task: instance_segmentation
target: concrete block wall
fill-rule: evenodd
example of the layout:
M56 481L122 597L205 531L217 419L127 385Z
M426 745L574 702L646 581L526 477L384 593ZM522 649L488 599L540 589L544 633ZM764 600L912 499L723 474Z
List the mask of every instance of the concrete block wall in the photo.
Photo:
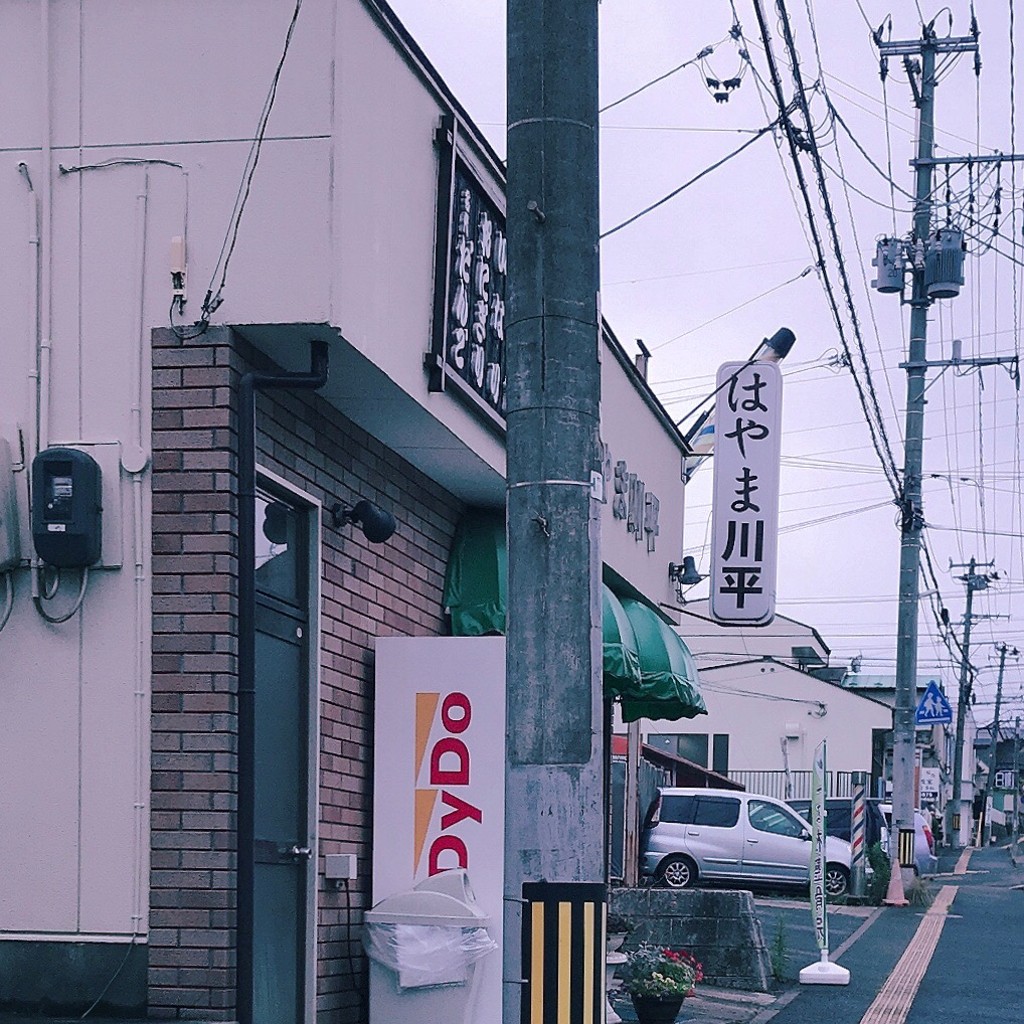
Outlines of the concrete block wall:
M767 992L772 980L770 957L750 891L692 890L676 891L652 888L611 890L609 912L629 923L629 934L622 947L626 952L644 942L688 950L703 964L705 983L713 986Z
M198 338L183 339L166 329L153 333L154 584L152 864L149 1006L152 1017L232 1020L234 1001L234 884L236 583L236 384L252 357L247 345L227 328L212 328ZM399 525L395 536L384 545L370 545L355 527L334 528L326 511L322 531L321 600L321 688L317 1020L343 1023L363 1020L360 995L367 983L359 929L369 900L372 826L373 643L379 635L442 635L447 631L440 597L449 548L462 507L456 499L313 394L277 390L257 396L258 463L330 506L366 498L392 511ZM347 893L322 883L323 856L335 852L356 852L360 874Z

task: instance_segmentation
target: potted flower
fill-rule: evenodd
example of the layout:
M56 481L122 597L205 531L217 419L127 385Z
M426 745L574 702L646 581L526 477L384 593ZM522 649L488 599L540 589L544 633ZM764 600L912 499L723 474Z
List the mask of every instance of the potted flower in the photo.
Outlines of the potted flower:
M674 1024L684 998L693 993L695 984L703 979L702 966L690 952L644 943L629 954L624 970L625 987L630 994L640 1024Z

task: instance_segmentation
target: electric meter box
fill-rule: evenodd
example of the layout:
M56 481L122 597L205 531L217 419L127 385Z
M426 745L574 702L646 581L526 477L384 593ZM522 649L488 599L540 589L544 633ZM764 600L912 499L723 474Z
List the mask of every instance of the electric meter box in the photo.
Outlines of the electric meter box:
M61 568L80 568L94 565L101 557L102 523L101 473L98 463L86 452L73 448L53 447L40 452L32 462L32 526L33 540L37 555L47 564Z

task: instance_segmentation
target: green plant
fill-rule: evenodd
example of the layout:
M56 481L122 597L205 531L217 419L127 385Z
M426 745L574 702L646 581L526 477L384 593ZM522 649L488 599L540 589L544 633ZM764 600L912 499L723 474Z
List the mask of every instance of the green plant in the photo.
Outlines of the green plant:
M689 952L643 943L635 950L629 953L623 974L626 990L632 994L651 997L684 996L691 994L695 985L703 978L702 965Z
M773 977L780 982L785 980L789 955L785 931L785 923L781 914L777 919L775 932L769 952Z
M869 903L877 906L881 904L888 890L891 872L891 866L888 856L883 850L880 843L876 842L868 850L867 857L873 871L868 884L867 898Z
M934 896L927 882L919 877L915 877L914 882L905 890L905 896L911 906L927 908L931 906L934 900Z

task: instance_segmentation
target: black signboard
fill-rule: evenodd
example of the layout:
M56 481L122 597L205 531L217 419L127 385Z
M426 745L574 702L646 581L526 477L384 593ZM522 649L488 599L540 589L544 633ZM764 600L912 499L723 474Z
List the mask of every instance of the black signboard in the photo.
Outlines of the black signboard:
M503 430L505 417L506 352L505 339L505 293L507 242L504 217L458 153L455 119L445 117L437 134L440 159L435 285L435 305L432 346L426 360L432 391L451 389L469 401L493 425Z

